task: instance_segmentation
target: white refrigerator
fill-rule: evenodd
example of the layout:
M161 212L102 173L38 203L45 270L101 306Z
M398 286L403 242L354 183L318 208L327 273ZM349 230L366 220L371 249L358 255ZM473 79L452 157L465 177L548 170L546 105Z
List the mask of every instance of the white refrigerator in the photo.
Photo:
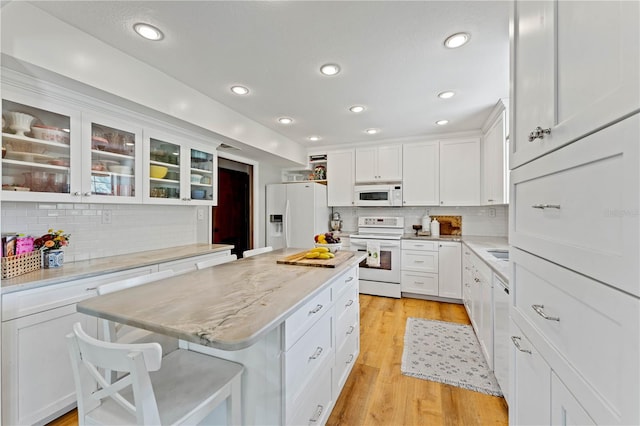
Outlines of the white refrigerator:
M318 183L310 182L301 182L299 183L277 184L266 185L267 196L266 201L266 245L276 249L288 247L301 248L309 248L314 246L314 235L329 231L330 210L327 204L327 195L326 186Z

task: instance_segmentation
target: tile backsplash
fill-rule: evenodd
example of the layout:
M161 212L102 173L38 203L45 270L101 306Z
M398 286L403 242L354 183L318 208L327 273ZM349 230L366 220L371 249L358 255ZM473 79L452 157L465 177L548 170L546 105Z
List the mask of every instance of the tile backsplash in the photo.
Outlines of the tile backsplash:
M2 212L1 231L20 233L37 237L45 233L49 228L60 229L71 235L69 246L65 248L65 261L76 261L191 244L197 242L197 208L186 206L103 204L31 203L27 202L2 202Z
M508 205L497 205L495 206L459 207L407 207L393 208L357 207L333 208L333 211L340 212L343 223L342 230L347 231L357 231L357 217L362 216L401 216L405 218L405 233L415 232L411 226L415 224L421 224L421 219L427 211L431 216L437 215L442 216L448 215L455 216L462 216L462 235L491 236L508 236Z

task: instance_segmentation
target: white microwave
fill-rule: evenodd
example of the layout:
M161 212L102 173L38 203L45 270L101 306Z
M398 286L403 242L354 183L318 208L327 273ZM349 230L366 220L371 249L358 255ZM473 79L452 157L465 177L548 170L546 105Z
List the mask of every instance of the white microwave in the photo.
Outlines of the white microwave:
M355 201L355 205L363 207L370 206L397 207L402 207L402 188L401 184L385 184L383 185L356 185L354 189L355 193L354 199Z

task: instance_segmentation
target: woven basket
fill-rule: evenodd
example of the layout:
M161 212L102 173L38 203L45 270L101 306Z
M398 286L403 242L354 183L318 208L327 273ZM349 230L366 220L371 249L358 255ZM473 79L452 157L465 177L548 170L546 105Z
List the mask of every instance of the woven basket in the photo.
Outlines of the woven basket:
M37 250L32 252L14 256L4 257L1 258L1 265L2 271L1 275L2 279L10 278L31 272L36 270L41 269L41 264L42 256L40 251Z

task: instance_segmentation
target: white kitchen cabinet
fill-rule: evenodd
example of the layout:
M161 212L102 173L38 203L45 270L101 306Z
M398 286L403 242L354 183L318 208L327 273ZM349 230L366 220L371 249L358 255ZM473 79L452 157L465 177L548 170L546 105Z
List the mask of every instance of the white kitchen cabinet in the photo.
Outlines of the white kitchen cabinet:
M551 392L552 396L551 405L551 424L555 425L572 426L585 426L597 424L587 413L577 400L560 380L557 375L552 372L551 377Z
M402 164L402 144L388 146L380 146L355 149L355 179L356 183L369 183L374 182L401 181L403 169Z
M145 169L144 173L146 180L144 199L144 203L160 204L217 205L217 155L215 149L218 145L205 145L204 141L200 143L194 142L192 137L188 141L183 137L154 130L145 130ZM166 169L166 175L151 175L154 168Z
M466 245L462 245L462 293L463 303L470 320L474 317L472 300L472 290L474 289L473 272L473 265L471 257L471 251Z
M403 145L403 205L410 206L419 206L440 205L439 168L440 161L439 156L439 141L428 141L419 143Z
M348 150L327 152L327 196L328 206L335 207L350 206L354 206L354 193L353 189L355 181L355 150L352 149Z
M438 272L439 296L454 299L462 299L462 285L461 252L461 244L458 242L451 242L441 241L439 244Z
M494 342L493 333L493 307L492 272L488 265L474 253L469 252L467 259L470 264L469 280L471 280L469 293L470 301L470 317L471 323L477 336L482 350L488 365L493 370L494 366L493 357L493 346Z
M509 375L510 383L509 425L549 425L551 420L551 369L544 359L514 322L511 322L511 358Z
M457 242L448 242L433 240L420 240L402 239L401 244L401 289L403 293L431 296L441 298L462 300L461 253L461 245Z
M440 205L447 206L476 206L480 204L480 163L481 159L480 152L480 138L470 138L468 139L456 139L440 141L439 153L440 161L439 169L440 189Z
M510 210L510 243L515 246L589 276L634 295L640 297L640 272L637 265L640 254L640 221L637 213L640 205L640 172L638 166L640 155L640 114L629 118L551 153L537 161L529 163L512 171L512 206Z
M508 285L501 280L494 272L493 275L493 307L494 367L494 374L503 393L505 400L510 403L509 384L509 362L510 346L511 346L509 329L510 325L509 314L509 292Z
M514 1L512 21L512 43L511 54L513 117L511 129L511 169L516 167L614 122L640 108L640 50L637 43L640 38L640 3L633 1ZM538 128L551 132L529 142L529 135Z
M482 166L482 197L481 204L485 205L504 204L508 204L508 176L507 153L507 121L505 105L501 99L494 109L486 129L483 133L482 144L483 159Z

